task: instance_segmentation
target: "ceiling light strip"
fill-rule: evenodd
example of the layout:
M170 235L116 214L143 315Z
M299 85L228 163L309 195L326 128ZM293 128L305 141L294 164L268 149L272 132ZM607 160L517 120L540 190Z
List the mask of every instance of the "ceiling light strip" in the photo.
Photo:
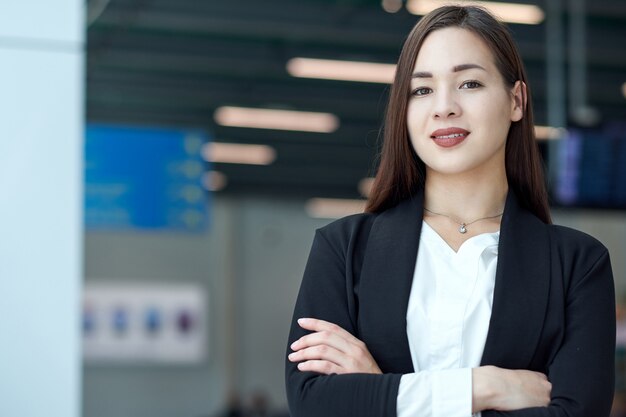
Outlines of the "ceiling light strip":
M202 152L203 157L206 161L216 163L248 164L255 165L268 165L274 162L276 158L276 153L275 149L267 145L259 145L217 142L212 142L204 145Z
M395 64L351 61L297 57L289 60L286 67L289 74L294 77L348 81L391 84L394 78L396 66Z
M317 198L313 198L308 200L305 206L305 210L310 217L317 218L325 218L329 219L340 218L352 214L360 213L364 212L366 200L338 199Z
M535 135L537 140L553 140L560 139L564 138L567 133L567 130L563 128L559 128L555 127L535 125L534 130L535 128Z
M536 5L498 2L484 1L457 1L458 4L466 5L475 5L483 7L495 15L501 20L509 23L530 24L536 25L540 23L545 19L545 15L542 9ZM408 0L406 8L411 13L417 15L424 15L437 8L450 3L448 1L432 0Z
M327 113L310 112L286 110L251 108L228 106L218 107L214 114L214 120L219 124L223 126L251 128L328 133L336 131L339 126L339 118L333 114Z
M202 181L204 188L210 191L214 192L223 190L227 185L228 181L226 175L218 171L208 171L203 174Z

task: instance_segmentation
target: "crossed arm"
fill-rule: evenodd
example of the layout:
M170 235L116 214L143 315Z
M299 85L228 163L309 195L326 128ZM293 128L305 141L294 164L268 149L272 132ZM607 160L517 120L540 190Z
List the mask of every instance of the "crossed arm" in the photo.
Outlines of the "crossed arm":
M287 357L290 361L298 363L297 367L301 371L308 371L326 375L358 373L365 374L383 374L364 343L342 328L332 323L322 320L310 318L301 318L297 322L302 328L311 332L291 344L292 353ZM543 373L524 370L509 370L492 366L483 366L472 370L472 413L489 409L506 411L532 407L546 407L550 401L551 384Z

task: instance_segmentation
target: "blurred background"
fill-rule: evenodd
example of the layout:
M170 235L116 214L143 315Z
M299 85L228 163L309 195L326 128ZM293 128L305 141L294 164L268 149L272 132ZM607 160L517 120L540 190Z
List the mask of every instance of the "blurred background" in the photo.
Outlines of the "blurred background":
M361 211L374 175L382 121L394 66L406 35L422 15L443 2L424 0L268 0L264 1L162 0L62 0L50 4L42 0L0 1L0 112L4 135L0 136L0 254L0 354L0 416L123 417L286 416L287 412L283 378L287 334L295 300L315 229L341 216ZM626 144L626 1L545 0L508 3L482 2L508 23L521 51L530 81L538 141L546 166L555 223L574 227L598 237L611 251L618 302L626 301ZM622 413L626 383L626 324L618 323L616 417Z

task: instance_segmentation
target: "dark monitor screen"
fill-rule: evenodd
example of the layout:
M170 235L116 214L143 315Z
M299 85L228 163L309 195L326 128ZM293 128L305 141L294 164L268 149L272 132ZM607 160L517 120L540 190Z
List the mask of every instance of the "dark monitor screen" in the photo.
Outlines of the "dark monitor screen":
M565 137L559 140L556 146L559 150L555 156L557 167L555 181L551 189L552 201L560 206L610 208L617 208L626 209L626 123L612 123L599 128L589 129L569 128Z

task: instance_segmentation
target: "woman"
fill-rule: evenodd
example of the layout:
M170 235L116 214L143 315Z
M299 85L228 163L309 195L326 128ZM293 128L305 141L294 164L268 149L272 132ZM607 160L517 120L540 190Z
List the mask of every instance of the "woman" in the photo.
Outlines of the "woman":
M365 213L341 219L317 231L296 304L290 335L286 371L287 395L292 416L351 416L450 417L475 415L598 417L609 416L614 380L615 311L612 273L607 248L586 234L551 224L541 165L534 138L532 113L523 64L506 28L482 8L445 6L423 17L411 32L401 52L387 110L381 163Z

